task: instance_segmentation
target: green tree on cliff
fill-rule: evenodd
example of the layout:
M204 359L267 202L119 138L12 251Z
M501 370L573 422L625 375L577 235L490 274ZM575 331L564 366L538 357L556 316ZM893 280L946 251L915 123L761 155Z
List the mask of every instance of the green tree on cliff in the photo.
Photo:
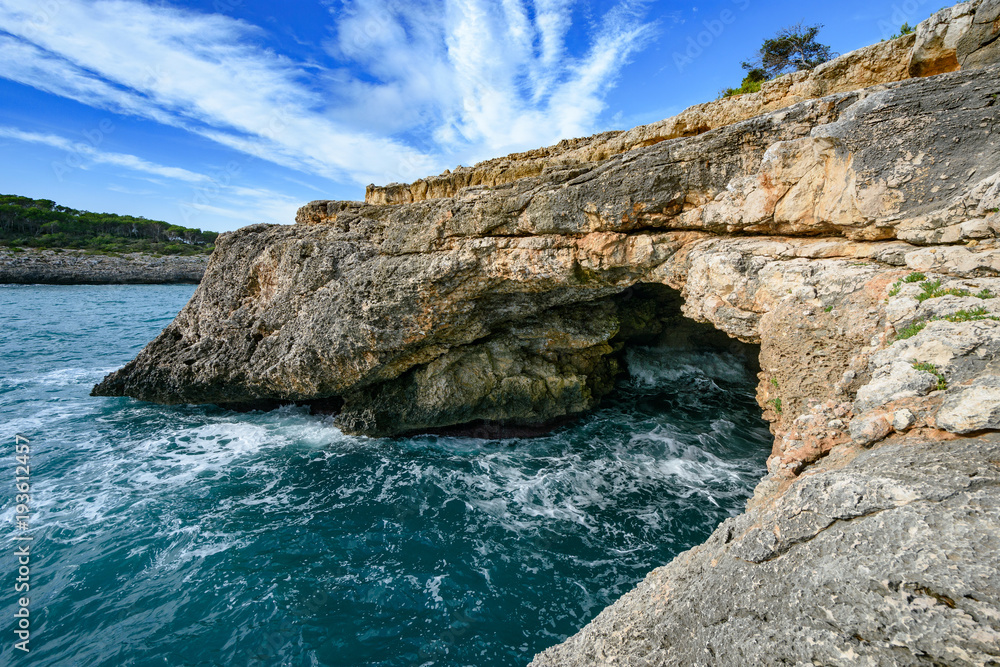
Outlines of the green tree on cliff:
M816 38L822 25L805 26L801 23L783 28L774 37L765 39L755 58L742 63L742 67L752 74L762 73L768 80L791 71L798 71L810 69L837 56L829 46L817 42Z

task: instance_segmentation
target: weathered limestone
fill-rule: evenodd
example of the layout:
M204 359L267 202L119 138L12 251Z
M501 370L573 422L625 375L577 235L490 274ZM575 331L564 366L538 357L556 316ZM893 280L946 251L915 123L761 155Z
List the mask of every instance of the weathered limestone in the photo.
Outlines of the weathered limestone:
M473 186L498 187L521 178L538 176L554 168L569 168L602 161L616 155L671 139L696 135L794 105L802 101L908 79L908 63L915 36L910 35L856 50L809 71L792 73L764 83L760 91L693 106L674 117L621 132L608 132L581 139L567 140L553 146L482 162L472 167L461 167L437 176L421 179L411 184L372 185L367 188L365 202L371 204L398 204L454 196L460 189ZM948 71L959 70L957 64Z
M1000 141L996 134L1000 66L990 62L993 0L948 9L919 27L913 52L895 62L954 71L868 87L851 58L799 80L817 85L824 70L833 78L820 97L699 132L592 153L594 159L564 156L622 138L615 133L497 162L495 174L476 182L471 173L370 193L372 203L317 201L300 209L295 227L255 225L221 237L202 284L174 322L135 359L95 387L95 393L171 403L309 402L334 412L346 432L381 436L474 424L490 433L537 427L591 409L611 387L625 344L676 324L679 313L760 348L758 400L776 438L765 475L743 515L725 522L707 542L666 565L565 643L537 656L536 666L697 664L980 665L1000 663L1000 467ZM836 83L835 71L861 80Z
M909 65L909 75L914 76L929 76L960 69L973 69L994 63L1000 58L1000 43L996 42L1000 34L1000 2L996 0L984 0L962 3L942 10L919 25Z
M453 199L427 200L403 207L315 202L302 209L297 227L255 225L222 237L207 271L206 285L155 342L127 367L105 380L97 391L165 402L216 402L345 400L343 426L352 431L385 434L356 416L370 401L375 387L413 370L419 386L420 369L440 358L485 358L469 346L526 350L519 343L496 347L509 326L560 307L607 298L640 282L658 282L685 292L686 312L744 340L761 340L756 319L699 291L714 278L697 260L723 263L736 252L753 266L772 253L806 257L868 257L899 267L919 244L936 244L944 230L977 246L964 248L977 257L993 252L993 240L981 237L990 228L1000 154L998 137L980 124L991 115L1000 72L995 68L973 74L955 73L814 100L695 137L677 139L616 156L587 169L554 170L495 189L469 188ZM601 392L585 391L573 368L591 367L592 345L583 346L542 378L513 362L503 376L483 376L481 412L466 406L454 413L454 422L483 419L534 423L592 408ZM782 299L755 277L746 291L758 312ZM407 420L402 413L381 418L401 432L423 428L428 419ZM577 387L562 402L537 401L541 387ZM789 236L764 242L706 237L735 233ZM767 268L777 285L792 280L784 269ZM485 387L494 384L516 394L497 396ZM902 236L908 243L851 243L889 240ZM512 406L526 404L548 407L526 411Z
M980 439L940 442L917 436L868 451L853 450L841 460L826 459L768 507L725 521L706 543L677 557L672 563L657 570L572 638L536 657L533 667L688 665L814 665L847 666L990 665L1000 656L1000 624L996 614L1000 601L1000 547L996 527L1000 521L1000 438L994 433Z

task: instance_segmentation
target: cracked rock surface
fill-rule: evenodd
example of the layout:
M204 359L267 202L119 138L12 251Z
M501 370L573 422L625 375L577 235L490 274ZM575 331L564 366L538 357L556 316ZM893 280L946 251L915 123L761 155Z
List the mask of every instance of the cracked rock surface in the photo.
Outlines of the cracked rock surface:
M908 39L847 55L818 70L746 100L747 116L728 103L689 114L720 121L599 136L482 166L480 181L469 172L369 192L369 203L318 200L300 209L295 226L254 225L220 237L201 286L175 320L128 365L105 378L93 393L169 403L307 402L337 412L337 422L346 432L380 436L472 425L494 434L505 428L537 429L593 408L612 385L625 346L650 335L686 331L693 321L760 347L757 399L775 437L767 471L743 515L726 521L707 542L658 570L577 634L537 657L534 665L1000 665L1000 520L997 489L1000 472L1000 58L1000 0L975 0L938 12Z
M820 465L793 484L781 499L723 523L706 543L677 557L671 564L653 571L639 586L603 612L578 635L536 657L533 667L684 665L988 665L1000 660L1000 473L1000 436L994 433L973 441L942 442L918 439L859 452L846 464L830 469Z

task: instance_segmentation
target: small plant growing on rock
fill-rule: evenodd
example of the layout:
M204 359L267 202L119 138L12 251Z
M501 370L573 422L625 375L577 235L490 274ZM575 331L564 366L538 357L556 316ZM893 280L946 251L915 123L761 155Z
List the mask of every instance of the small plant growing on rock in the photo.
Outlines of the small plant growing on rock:
M782 412L782 400L779 396L778 398L771 399L770 403L772 403L776 413L781 416Z
M893 34L889 39L896 39L906 35L911 34L915 31L915 27L911 26L908 22L905 22L901 25L899 33Z
M926 327L927 321L921 322L914 322L897 332L896 340L902 340L910 338L916 335Z
M766 73L761 69L757 68L751 70L743 80L739 88L726 88L721 91L719 97L726 98L749 93L754 93L760 91L764 82L768 80Z
M824 312L830 313L833 309L833 305L829 305L824 308Z
M893 283L888 293L888 297L893 297L898 295L904 283L909 283L911 284L927 280L925 274L918 272L914 272L901 279L900 279ZM940 285L940 281L938 281L938 288Z
M927 362L914 362L912 367L916 370L930 373L937 378L936 390L943 390L947 389L947 382L944 376L935 365Z
M962 297L971 296L970 291L963 289L949 288L941 289L942 281L939 279L931 281L926 281L921 284L922 292L916 297L919 302L948 295Z
M996 320L1000 320L1000 318L992 315L984 307L980 306L972 309L962 309L951 315L942 318L951 322L963 322L976 321L988 319Z
M987 288L985 288L979 292L974 295L980 299L990 299L995 298L998 296Z

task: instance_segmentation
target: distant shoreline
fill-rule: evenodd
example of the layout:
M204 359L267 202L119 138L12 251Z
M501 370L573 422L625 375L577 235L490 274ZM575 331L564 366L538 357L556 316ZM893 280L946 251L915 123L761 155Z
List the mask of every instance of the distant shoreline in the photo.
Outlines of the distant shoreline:
M63 285L86 284L198 284L203 276L209 259L209 255L181 256L161 256L139 253L129 253L117 255L91 254L78 250L44 250L26 249L16 253L8 248L0 248L0 284L52 284Z

